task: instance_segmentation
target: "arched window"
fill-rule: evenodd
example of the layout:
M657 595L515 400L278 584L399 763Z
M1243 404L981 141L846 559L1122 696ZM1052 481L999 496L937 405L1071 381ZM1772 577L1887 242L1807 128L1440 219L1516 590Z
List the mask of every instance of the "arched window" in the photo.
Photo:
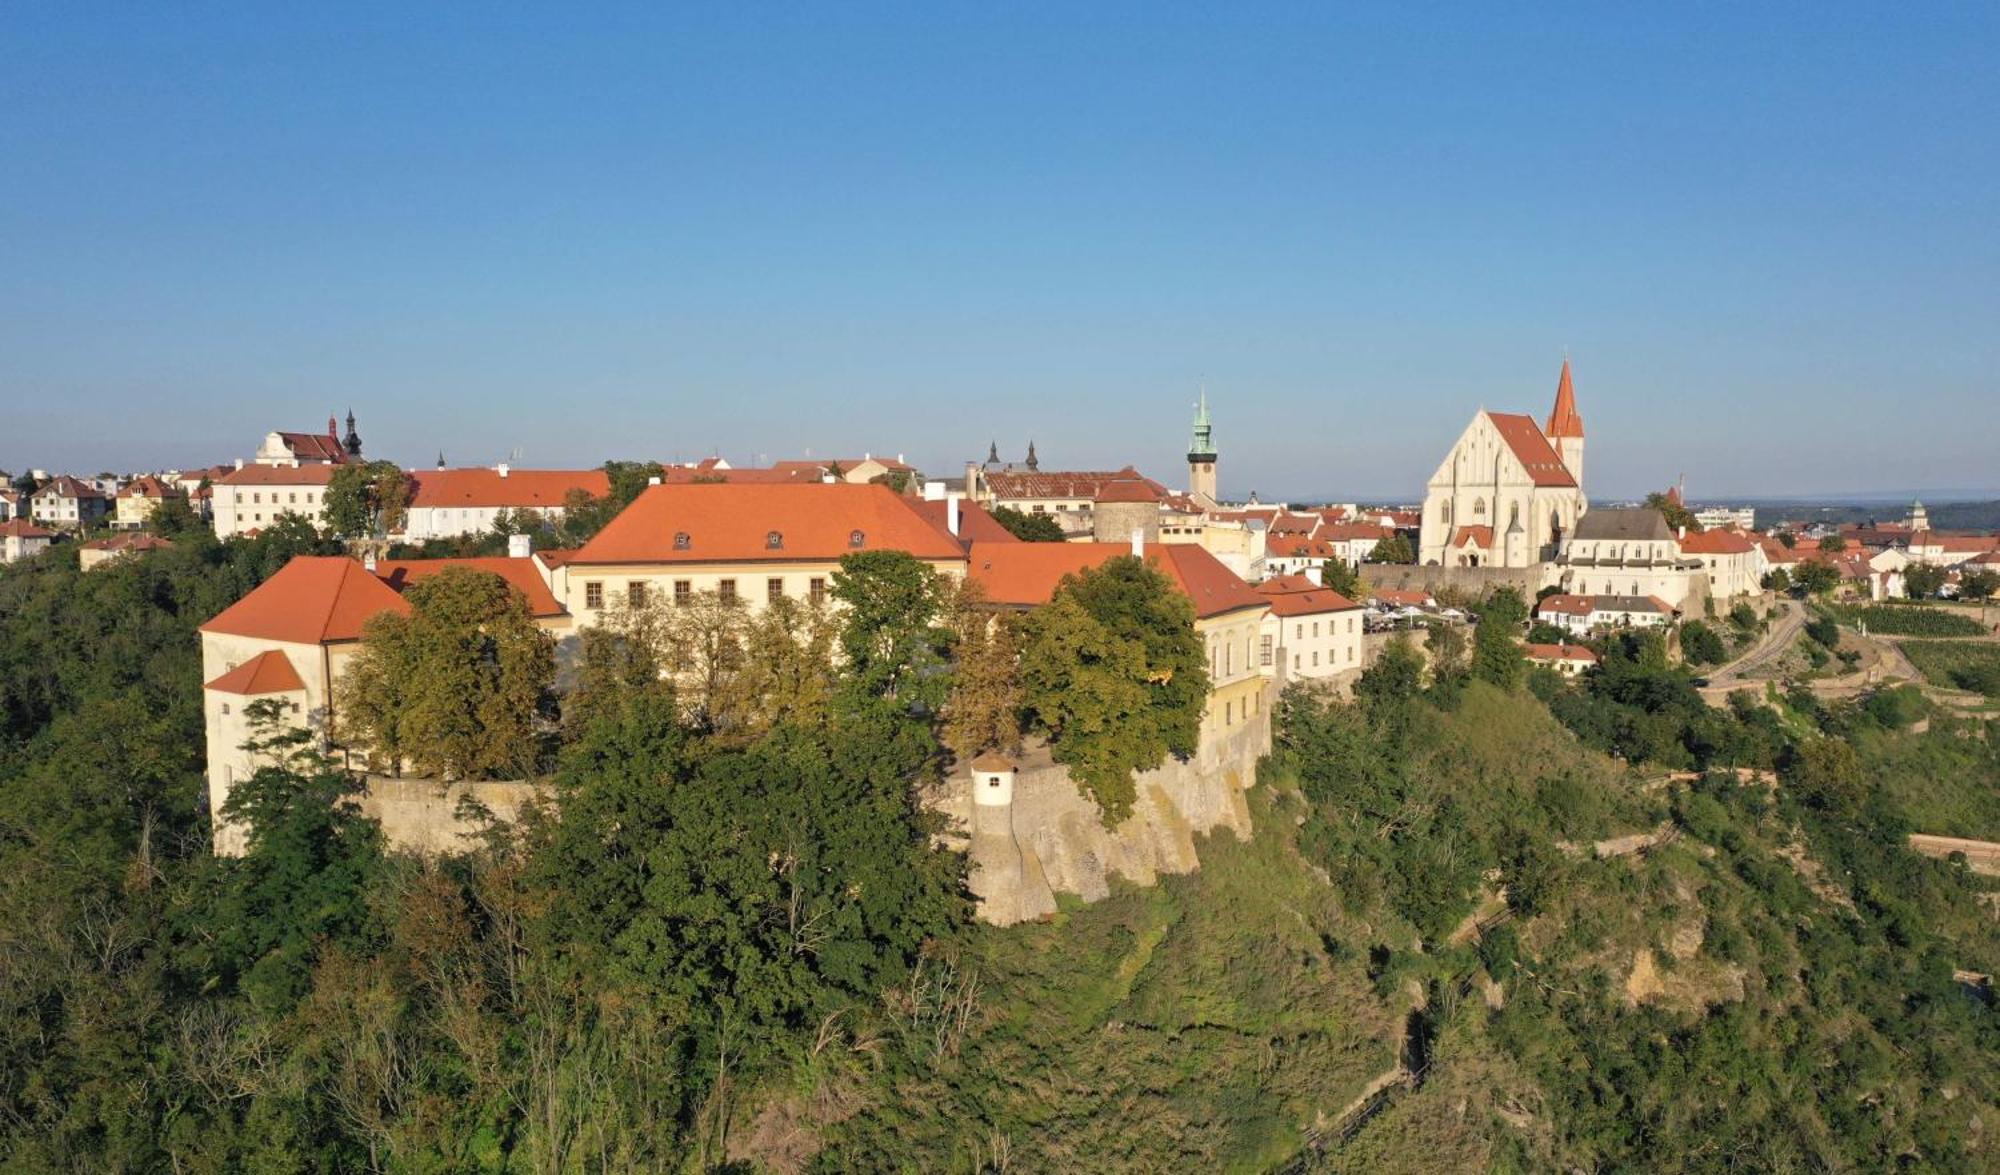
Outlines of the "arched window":
M687 550L691 548L691 536L686 532L678 532L674 535L673 546L675 550Z
M1448 499L1443 502L1443 513L1442 518L1443 522L1447 527L1452 523L1453 503Z
M1520 507L1518 502L1510 504L1510 514L1509 523L1510 529L1519 524L1520 518Z
M781 549L783 546L783 537L780 531L773 530L768 533L766 543L768 549Z
M1484 517L1486 514L1486 504L1483 496L1475 499L1473 507L1473 512L1476 517Z
M851 532L849 538L849 544L851 548L859 549L863 547L865 542L865 536L863 530L857 529Z

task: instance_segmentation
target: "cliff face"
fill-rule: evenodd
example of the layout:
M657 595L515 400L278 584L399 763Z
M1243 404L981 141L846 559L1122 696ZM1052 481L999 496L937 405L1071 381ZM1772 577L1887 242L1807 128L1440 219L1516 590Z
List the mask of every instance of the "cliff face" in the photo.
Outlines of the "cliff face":
M1050 761L1045 748L1033 747L1020 757L1010 805L974 805L970 777L962 769L953 775L949 789L932 803L964 831L971 860L970 886L980 900L979 915L992 924L1007 925L1055 913L1057 892L1075 893L1090 902L1106 897L1113 874L1140 885L1152 885L1160 874L1189 873L1200 867L1194 836L1225 827L1243 840L1253 832L1244 792L1254 782L1257 762L1270 749L1269 706L1261 706L1255 718L1205 740L1196 756L1185 762L1173 760L1137 778L1137 800L1131 814L1114 828L1103 827L1095 803L1081 793L1065 768Z

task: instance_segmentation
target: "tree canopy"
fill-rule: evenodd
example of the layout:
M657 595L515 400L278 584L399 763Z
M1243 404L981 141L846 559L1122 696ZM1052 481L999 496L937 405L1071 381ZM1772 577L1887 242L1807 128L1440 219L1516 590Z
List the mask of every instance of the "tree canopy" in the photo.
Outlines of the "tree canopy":
M1059 522L1047 513L1031 513L1004 506L995 506L988 511L997 522L1017 539L1027 542L1063 542L1067 538Z
M388 460L339 465L333 472L324 496L323 515L326 525L336 536L352 539L378 537L402 528L413 489L413 483L401 467Z

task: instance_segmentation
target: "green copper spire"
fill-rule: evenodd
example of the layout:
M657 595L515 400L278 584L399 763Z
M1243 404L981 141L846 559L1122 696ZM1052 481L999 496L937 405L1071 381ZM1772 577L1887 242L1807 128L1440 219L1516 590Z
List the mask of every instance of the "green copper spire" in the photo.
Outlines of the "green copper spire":
M1190 448L1188 456L1191 461L1198 459L1213 460L1215 455L1212 439L1212 427L1204 386L1200 396L1194 421Z

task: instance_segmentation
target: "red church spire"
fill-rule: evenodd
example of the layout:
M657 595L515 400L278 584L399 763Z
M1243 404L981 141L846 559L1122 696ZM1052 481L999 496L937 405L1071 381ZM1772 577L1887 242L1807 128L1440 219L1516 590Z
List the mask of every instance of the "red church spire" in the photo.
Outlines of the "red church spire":
M1561 371L1553 409L1547 423L1545 433L1549 438L1584 437L1584 424L1576 408L1569 358L1565 356Z

